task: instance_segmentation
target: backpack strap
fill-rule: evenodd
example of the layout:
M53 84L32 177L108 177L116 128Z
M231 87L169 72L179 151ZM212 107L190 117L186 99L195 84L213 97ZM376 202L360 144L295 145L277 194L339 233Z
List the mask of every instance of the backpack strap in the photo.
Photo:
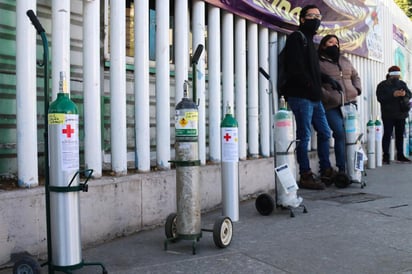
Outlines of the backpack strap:
M295 31L297 32L301 35L304 45L304 47L308 47L306 46L308 45L306 36L299 30Z

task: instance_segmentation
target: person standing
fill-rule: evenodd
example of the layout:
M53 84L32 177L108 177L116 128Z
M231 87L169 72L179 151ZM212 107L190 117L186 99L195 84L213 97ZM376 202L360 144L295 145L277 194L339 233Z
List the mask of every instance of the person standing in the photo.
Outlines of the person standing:
M345 133L343 116L340 107L344 104L349 104L351 103L356 105L357 101L357 96L361 95L361 81L357 71L353 66L349 59L340 54L340 45L338 36L330 34L323 37L319 45L318 51L320 63L320 68L322 75L322 100L326 113L328 123L333 133L336 165L340 173L345 173L346 169L345 144Z
M411 92L404 81L400 80L401 72L400 68L397 66L391 66L388 70L387 79L379 83L376 90L377 100L380 102L383 126L384 131L382 140L383 162L385 164L390 164L389 155L389 149L393 128L395 128L395 144L397 155L396 159L400 162L409 163L412 161L404 156L403 151L403 136L405 129L405 120L408 116L409 110L409 100L411 97Z
M325 184L321 181L328 181L336 174L332 168L329 159L329 148L330 130L325 115L325 111L321 102L321 80L318 56L313 42L313 38L320 25L322 16L319 9L316 5L307 5L301 9L299 17L299 30L292 33L288 36L285 46L285 70L286 80L284 86L286 100L295 117L297 129L296 130L296 135L299 142L297 148L297 159L299 166L300 177L298 184L300 188L315 189L325 189ZM311 169L308 154L308 144L311 134L311 124L317 132L317 136L319 164L321 176L321 180L315 177ZM302 33L306 38L305 42L302 36Z

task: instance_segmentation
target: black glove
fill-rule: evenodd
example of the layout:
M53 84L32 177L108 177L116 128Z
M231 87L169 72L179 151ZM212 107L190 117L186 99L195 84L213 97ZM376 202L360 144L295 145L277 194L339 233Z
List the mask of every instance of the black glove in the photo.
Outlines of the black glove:
M335 90L342 91L342 88L339 82L334 79L328 75L324 73L321 73L321 79L322 83L326 84L330 84L333 89Z
M330 83L333 89L338 91L342 91L342 88L339 82L333 79L332 78L332 82Z

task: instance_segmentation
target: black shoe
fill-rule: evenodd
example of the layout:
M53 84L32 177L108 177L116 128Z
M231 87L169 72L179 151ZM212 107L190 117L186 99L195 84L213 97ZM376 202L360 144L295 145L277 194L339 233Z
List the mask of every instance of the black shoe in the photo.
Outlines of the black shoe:
M389 165L390 164L389 155L388 154L384 154L383 157L382 163L385 164Z
M334 169L330 167L331 168L324 169L326 170L321 171L321 180L326 186L330 186L333 182L333 180L337 173Z
M407 158L403 155L397 157L397 161L403 163L411 163L411 160Z
M321 190L325 189L325 187L324 183L318 181L315 177L313 173L309 171L310 172L308 172L301 174L300 179L298 183L299 188L308 189Z

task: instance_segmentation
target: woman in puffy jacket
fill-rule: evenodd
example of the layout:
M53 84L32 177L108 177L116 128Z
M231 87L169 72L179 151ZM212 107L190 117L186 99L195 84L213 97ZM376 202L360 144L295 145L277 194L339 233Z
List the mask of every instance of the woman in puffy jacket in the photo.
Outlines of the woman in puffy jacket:
M348 58L340 54L340 49L339 40L337 36L331 34L325 36L321 41L318 49L318 53L320 61L320 67L322 75L322 101L325 108L327 120L333 133L336 164L339 172L345 173L345 134L343 117L339 107L343 104L352 103L356 105L356 99L361 93L361 82L358 73ZM344 102L341 101L343 97Z

